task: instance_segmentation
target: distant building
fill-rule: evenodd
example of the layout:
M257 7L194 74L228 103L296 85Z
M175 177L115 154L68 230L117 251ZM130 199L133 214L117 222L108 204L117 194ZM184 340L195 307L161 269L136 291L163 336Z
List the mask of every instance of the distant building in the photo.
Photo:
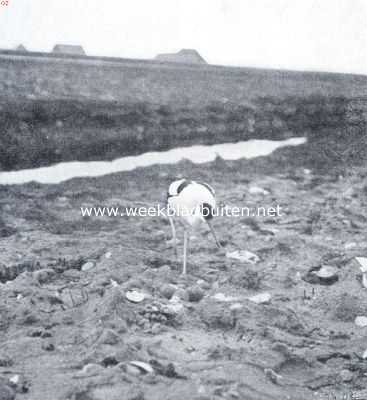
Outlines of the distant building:
M55 45L52 51L53 53L60 54L79 55L84 55L86 54L82 46L78 45L70 45L58 44L56 45Z
M23 44L18 45L15 49L15 51L26 52L27 50Z
M194 49L183 49L176 53L172 53L160 54L155 57L155 60L165 62L183 63L190 64L207 64L207 63L201 55Z

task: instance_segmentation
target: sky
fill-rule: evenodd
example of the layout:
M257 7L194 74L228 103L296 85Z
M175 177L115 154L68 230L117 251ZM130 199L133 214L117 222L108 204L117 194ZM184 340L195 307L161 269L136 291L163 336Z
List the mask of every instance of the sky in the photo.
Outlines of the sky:
M83 46L88 55L99 55L132 58L153 58L157 53L175 52L183 48L194 48L211 64L302 70L345 72L367 74L367 0L7 0L9 5L0 5L0 48L13 48L22 42L28 50L41 51L50 51L56 43L79 44Z

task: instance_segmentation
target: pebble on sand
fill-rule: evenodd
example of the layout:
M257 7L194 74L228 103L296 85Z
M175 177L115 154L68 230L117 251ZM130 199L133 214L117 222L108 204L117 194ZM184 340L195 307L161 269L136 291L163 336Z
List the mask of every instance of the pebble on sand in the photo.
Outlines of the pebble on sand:
M269 193L270 192L260 187L255 186L251 186L249 189L249 193L254 195L259 194L264 195L268 195Z
M324 266L313 267L304 275L302 277L303 280L311 284L330 285L336 283L339 279L338 273L338 269L335 267L327 265L322 265Z
M232 259L238 260L242 262L246 262L248 263L255 264L259 261L259 257L255 254L249 251L245 250L237 250L235 251L226 253L226 257Z
M262 293L253 296L249 298L249 300L257 304L262 304L269 303L271 299L271 294L269 293Z
M360 269L362 273L367 273L367 257L356 257L357 262L360 264Z
M153 374L154 372L154 371L150 364L144 362L138 361L130 361L129 364L139 369L142 373L147 374Z
M240 298L239 297L227 296L223 293L216 293L213 297L214 300L221 302L232 302L240 300Z
M138 303L142 302L145 298L145 294L137 291L135 290L131 290L126 293L126 297L129 301L134 303Z
M83 265L81 269L84 272L86 272L94 268L95 264L93 262L89 261L84 264Z
M331 279L337 276L337 272L338 272L337 268L331 266L323 265L319 270L314 272L320 279Z
M367 317L365 316L357 316L355 319L355 324L360 327L366 327L367 325Z
M17 385L18 384L20 380L20 376L19 375L16 375L12 376L10 379L9 377L9 381L13 383L15 385Z
M362 276L362 283L363 287L367 288L367 273L363 273Z
M243 305L240 303L235 303L231 305L230 308L231 311L235 311L239 310L243 308Z
M86 364L81 371L77 372L75 376L78 377L84 377L95 376L101 374L104 370L104 369L101 365L92 363L88 364Z

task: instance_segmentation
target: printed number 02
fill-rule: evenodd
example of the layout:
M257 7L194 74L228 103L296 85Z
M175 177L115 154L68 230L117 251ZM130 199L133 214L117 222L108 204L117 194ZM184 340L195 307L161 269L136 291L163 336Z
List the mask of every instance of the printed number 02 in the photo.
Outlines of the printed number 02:
M2 5L0 6L8 6L9 5L9 1L7 0L2 0L0 4Z

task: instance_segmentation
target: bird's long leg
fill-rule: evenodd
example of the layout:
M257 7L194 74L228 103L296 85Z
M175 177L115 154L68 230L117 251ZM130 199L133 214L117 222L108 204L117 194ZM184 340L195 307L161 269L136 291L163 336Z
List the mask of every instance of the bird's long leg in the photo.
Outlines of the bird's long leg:
M223 248L222 247L219 241L218 240L215 232L214 229L211 224L210 221L207 221L207 223L215 240L216 244L219 249Z
M185 228L184 233L184 246L183 263L183 269L182 274L185 275L186 275L187 269L187 253L189 237L188 238L188 233Z
M172 218L168 216L172 232L173 241L174 245L174 251L176 259L177 261L178 257L177 243L176 236L176 231L174 223Z

